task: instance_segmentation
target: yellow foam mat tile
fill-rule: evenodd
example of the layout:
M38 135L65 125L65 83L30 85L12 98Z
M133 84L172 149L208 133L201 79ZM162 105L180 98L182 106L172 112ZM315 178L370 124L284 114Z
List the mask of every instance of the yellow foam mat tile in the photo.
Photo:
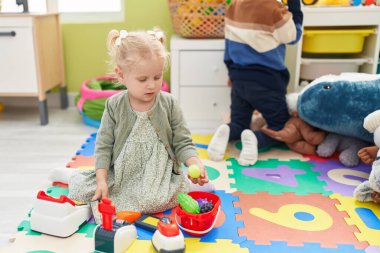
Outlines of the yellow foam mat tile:
M230 252L239 253L249 253L248 248L241 248L240 245L232 243L232 240L222 239L217 239L215 243L210 243L200 242L200 238L185 238L186 253L232 253ZM136 252L143 253L155 253L154 249L150 240L136 240L126 252L127 253L132 253Z
M192 138L194 143L198 143L200 144L207 145L209 144L211 140L213 135L211 134L207 135L193 134L192 133Z
M347 224L356 226L361 233L354 233L358 240L363 242L366 241L370 245L376 246L380 246L380 230L369 228L363 221L358 214L356 210L358 208L366 208L370 210L380 219L380 210L378 205L371 202L361 202L352 197L342 196L339 194L334 194L329 197L338 200L341 204L336 204L338 210L347 212L349 218L345 218L347 223Z

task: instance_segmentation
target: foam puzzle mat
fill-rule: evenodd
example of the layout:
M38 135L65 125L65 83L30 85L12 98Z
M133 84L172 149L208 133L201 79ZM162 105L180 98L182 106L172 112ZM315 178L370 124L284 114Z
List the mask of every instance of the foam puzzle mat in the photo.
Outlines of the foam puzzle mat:
M208 233L200 238L185 234L186 252L220 253L225 252L247 252L270 253L274 252L315 253L332 253L336 252L359 253L380 253L380 206L372 203L363 203L355 200L352 196L353 191L357 185L367 179L371 169L369 165L361 164L354 168L346 168L334 157L326 159L294 153L284 146L260 151L258 162L253 166L240 166L236 161L242 146L240 142L229 143L224 162L209 161L206 150L212 135L207 136L194 134L193 139L210 178L216 188L215 194L221 198L221 210L214 228ZM0 252L56 253L61 252L94 252L93 232L96 225L93 221L83 224L77 232L68 238L60 238L39 233L31 230L28 216L20 224L11 246L0 250ZM71 161L67 164L67 168L94 169L93 157L96 134L92 134L81 147ZM138 238L126 252L155 252L151 243L152 233L137 227ZM47 193L54 197L68 194L67 185L57 183L47 189ZM174 218L172 209L156 215L161 217L165 215Z

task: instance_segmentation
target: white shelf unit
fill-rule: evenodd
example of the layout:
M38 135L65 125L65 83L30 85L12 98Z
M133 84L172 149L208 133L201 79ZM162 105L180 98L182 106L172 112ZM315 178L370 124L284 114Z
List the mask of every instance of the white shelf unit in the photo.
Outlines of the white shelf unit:
M365 38L364 51L349 58L312 59L308 57L302 58L302 39L295 45L287 47L287 58L286 56L287 65L291 74L291 78L289 86L290 90L297 91L300 89L301 73L301 68L311 64L322 64L320 63L331 64L333 63L338 65L349 64L358 65L358 72L372 74L376 74L379 54L380 42L380 7L376 6L354 6L350 7L303 7L304 19L303 28L314 27L328 28L331 27L339 27L343 28L347 27L364 28L371 28L375 29L375 33ZM336 68L332 68L332 73L338 69Z
M198 128L213 129L222 123L223 115L229 112L230 98L230 89L227 85L228 75L223 61L224 49L224 39L189 39L173 36L171 40L171 91L178 100L183 110L186 121L191 128ZM376 74L380 43L380 7L370 7L360 6L358 7L303 7L304 17L304 27L323 27L340 26L371 27L376 29L376 33L366 38L363 52L355 58L349 59L316 59L302 58L302 39L295 45L287 46L286 55L286 63L291 76L288 88L289 91L299 91L300 73L302 64L317 64L324 62L331 64L340 64L354 63L359 65L359 72Z
M188 126L192 129L199 129L207 131L212 130L223 122L223 115L229 112L230 100L230 89L227 85L228 76L226 67L223 60L224 54L224 39L184 39L174 35L171 39L171 93L178 99Z
M37 97L40 114L40 121L42 126L48 124L48 117L46 93L55 87L60 87L61 109L67 108L68 104L66 88L64 77L64 67L62 45L60 21L58 13L19 13L17 14L0 14L0 97Z

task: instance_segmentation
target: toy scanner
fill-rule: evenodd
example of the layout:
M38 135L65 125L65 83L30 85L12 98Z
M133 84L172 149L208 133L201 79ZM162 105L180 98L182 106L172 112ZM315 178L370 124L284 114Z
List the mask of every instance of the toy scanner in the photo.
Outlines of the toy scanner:
M67 237L76 232L81 224L88 220L91 216L91 211L89 205L77 205L65 195L61 195L59 198L55 198L48 195L43 191L38 191L37 200L34 208L31 213L30 222L31 229L40 232L59 237Z
M137 232L136 227L132 224L126 221L122 220L113 220L113 216L116 212L116 209L111 200L104 197L98 205L98 210L102 216L102 224L97 226L94 231L94 235L95 249L96 252L113 253L124 253L131 245L135 241L137 237Z

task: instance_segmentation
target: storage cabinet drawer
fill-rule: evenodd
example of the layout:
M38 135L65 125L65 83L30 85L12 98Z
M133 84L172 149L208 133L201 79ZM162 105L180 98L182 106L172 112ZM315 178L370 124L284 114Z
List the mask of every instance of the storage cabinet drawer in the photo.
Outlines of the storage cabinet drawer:
M368 59L361 58L355 59L319 59L303 58L301 61L301 70L300 75L301 79L309 80L313 80L322 76L331 74L336 75L346 72L358 72L361 65L368 62Z
M222 120L224 114L229 111L230 101L230 88L226 86L224 87L184 87L180 88L180 95L179 99L182 110L184 114L185 119L187 122L195 120L199 121L200 120L208 121L217 120Z
M33 19L30 17L26 17L24 16L20 18L21 17L14 17L16 16L10 17L4 17L8 14L6 14L1 17L0 27L2 28L7 27L5 28L12 27L24 27L22 28L28 27L32 27L33 25Z
M38 87L37 82L35 57L34 52L34 46L32 28L0 27L0 33L6 34L14 32L15 36L0 36L0 74L1 78L0 87L0 93L37 93Z
M227 69L225 65L223 60L224 56L224 51L180 51L180 65L179 74L180 86L225 86L228 79Z

